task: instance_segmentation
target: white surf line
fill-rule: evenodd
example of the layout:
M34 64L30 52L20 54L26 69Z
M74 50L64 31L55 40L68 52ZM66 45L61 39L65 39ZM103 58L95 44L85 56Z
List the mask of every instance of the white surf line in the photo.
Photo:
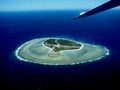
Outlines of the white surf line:
M25 61L30 61L28 60L27 60L19 56L18 54L21 48L25 45L29 43L29 41L25 43L18 47L16 51L15 52L15 56L19 59Z

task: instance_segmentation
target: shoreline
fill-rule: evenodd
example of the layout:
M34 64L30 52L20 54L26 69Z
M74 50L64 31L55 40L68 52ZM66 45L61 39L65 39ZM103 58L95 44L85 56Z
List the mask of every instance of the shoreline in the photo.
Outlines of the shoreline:
M81 43L83 42L78 42L74 41L75 42L81 44L81 47L79 49L75 49L67 50L68 51L73 51L80 50L85 46ZM43 47L44 47L51 50L52 51L54 50L44 45L44 42L42 43ZM63 39L71 41L72 41L74 40L71 40L63 38L56 38L59 39ZM67 51L65 50L61 50L63 51L58 51L60 52ZM57 39L55 38L47 38L50 39Z

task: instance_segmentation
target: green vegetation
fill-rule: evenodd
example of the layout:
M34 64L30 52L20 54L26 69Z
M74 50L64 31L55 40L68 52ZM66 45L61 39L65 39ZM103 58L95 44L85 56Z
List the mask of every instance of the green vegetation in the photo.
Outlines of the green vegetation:
M58 47L60 48L56 47L54 48L56 49L52 49L56 52L64 50L68 50L77 49L79 48L77 48L65 47Z
M43 43L52 44L58 44L54 41L57 39L48 39L50 40L47 40Z
M66 45L69 46L67 45L72 46L80 46L82 45L75 42L67 40L59 39L57 42L62 45Z
M54 50L52 51L58 52L59 51L66 50L79 49L81 46L81 44L71 41L62 39L49 39L45 41L44 44L46 46L52 49Z

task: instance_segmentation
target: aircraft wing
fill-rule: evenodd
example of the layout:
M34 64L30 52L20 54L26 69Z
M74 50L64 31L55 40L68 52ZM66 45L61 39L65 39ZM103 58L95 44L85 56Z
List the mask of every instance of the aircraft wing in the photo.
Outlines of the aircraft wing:
M79 13L81 14L77 17L73 18L74 19L84 18L85 17L96 14L106 10L108 10L112 8L116 7L120 5L120 0L112 0L110 1L109 1L91 10L87 12L85 12Z

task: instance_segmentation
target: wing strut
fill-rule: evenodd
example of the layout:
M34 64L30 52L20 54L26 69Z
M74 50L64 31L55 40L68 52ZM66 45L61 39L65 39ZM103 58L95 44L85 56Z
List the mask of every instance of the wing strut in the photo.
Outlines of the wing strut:
M112 8L116 7L120 5L120 0L111 0L113 1L109 1L91 10L87 12L85 12L79 13L81 14L77 17L76 17L72 19L77 19L82 18L96 14L102 12L106 10L108 10Z

